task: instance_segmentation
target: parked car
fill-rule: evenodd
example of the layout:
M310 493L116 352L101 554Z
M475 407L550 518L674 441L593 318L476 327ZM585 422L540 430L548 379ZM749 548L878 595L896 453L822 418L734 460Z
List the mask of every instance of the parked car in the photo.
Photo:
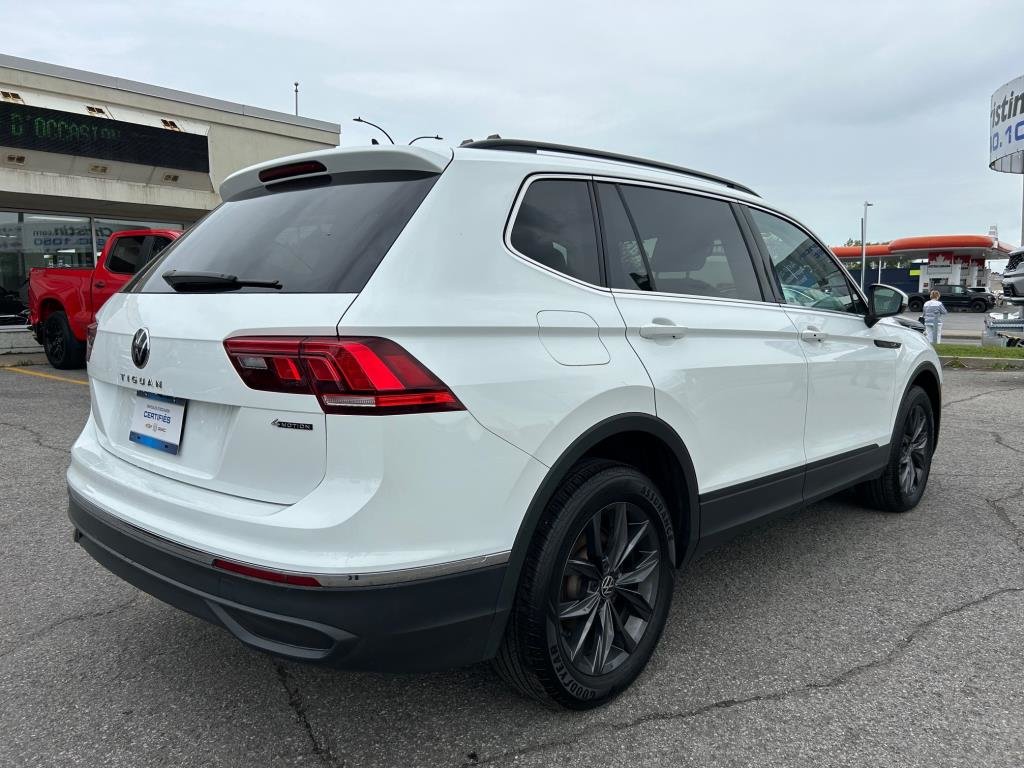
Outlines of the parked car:
M936 353L920 334L895 322L906 296L879 284L864 295L821 239L740 183L658 162L551 144L493 139L446 152L391 146L326 150L256 166L230 176L219 189L224 202L100 310L88 350L92 413L74 447L67 477L75 539L98 561L130 583L227 630L246 645L278 656L354 669L427 670L492 660L500 673L523 694L570 708L595 707L624 690L645 667L665 624L678 568L746 526L856 485L868 505L891 512L910 511L924 493L939 427L941 375Z
M1008 262L1002 276L1003 297L1005 302L1016 304L1024 303L1024 247L1009 253Z
M92 323L99 308L129 281L138 270L183 233L176 230L147 229L116 232L108 238L95 268L36 267L30 270L29 287L29 321L36 339L43 347L50 364L59 369L79 368L83 365L88 324Z
M933 288L940 292L940 301L949 309L959 308L968 309L974 312L984 312L996 305L996 296L985 288L969 288L958 285L938 285ZM928 291L908 294L908 306L911 312L920 312L925 302L929 299L931 288Z

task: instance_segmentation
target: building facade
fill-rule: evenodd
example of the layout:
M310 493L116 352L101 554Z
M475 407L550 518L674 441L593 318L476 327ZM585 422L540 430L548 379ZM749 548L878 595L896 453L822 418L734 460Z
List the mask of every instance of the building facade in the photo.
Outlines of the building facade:
M339 145L340 125L0 54L0 302L9 309L26 298L29 269L39 266L91 267L111 232L147 226L183 229L217 205L219 183L236 170L268 159Z

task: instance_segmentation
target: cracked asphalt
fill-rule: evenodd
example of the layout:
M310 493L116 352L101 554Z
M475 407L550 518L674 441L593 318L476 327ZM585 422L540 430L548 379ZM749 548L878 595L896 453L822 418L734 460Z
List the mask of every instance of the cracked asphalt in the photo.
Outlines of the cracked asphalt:
M947 373L942 433L927 494L915 512L895 516L864 511L845 497L828 500L733 539L678 576L670 621L649 668L630 691L609 706L586 714L553 712L516 697L484 666L431 675L393 676L347 673L281 662L246 649L225 633L137 591L104 570L71 541L63 476L70 446L88 412L87 387L0 368L0 766L548 766L1016 766L1024 759L1024 373L951 370Z

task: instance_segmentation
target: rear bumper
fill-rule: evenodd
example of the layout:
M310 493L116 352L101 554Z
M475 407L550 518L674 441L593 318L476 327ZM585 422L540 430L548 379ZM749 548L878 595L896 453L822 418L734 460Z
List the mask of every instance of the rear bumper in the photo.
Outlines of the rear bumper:
M99 563L129 583L167 603L223 627L246 645L285 658L346 668L385 671L426 671L460 666L485 660L493 626L503 626L506 615L495 608L506 568L505 564L487 566L454 574L378 586L312 588L276 584L227 573L201 561L203 555L122 522L69 490L69 517L75 529L75 540Z

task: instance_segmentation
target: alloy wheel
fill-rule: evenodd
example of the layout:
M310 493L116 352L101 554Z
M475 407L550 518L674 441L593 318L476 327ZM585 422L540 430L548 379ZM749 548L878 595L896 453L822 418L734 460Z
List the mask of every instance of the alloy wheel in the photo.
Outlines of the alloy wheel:
M929 433L927 416L923 407L919 403L912 408L905 421L904 431L901 440L901 450L899 466L899 479L901 491L907 499L913 497L923 483L927 469L928 457Z
M606 506L594 514L585 524L573 543L563 567L553 611L560 643L565 659L581 674L593 676L606 675L621 666L634 652L651 622L657 600L660 571L661 549L659 536L647 513L637 505L626 502L617 502Z
M60 360L64 357L65 343L64 337L56 323L48 322L45 328L45 335L46 349L48 356L51 360Z

